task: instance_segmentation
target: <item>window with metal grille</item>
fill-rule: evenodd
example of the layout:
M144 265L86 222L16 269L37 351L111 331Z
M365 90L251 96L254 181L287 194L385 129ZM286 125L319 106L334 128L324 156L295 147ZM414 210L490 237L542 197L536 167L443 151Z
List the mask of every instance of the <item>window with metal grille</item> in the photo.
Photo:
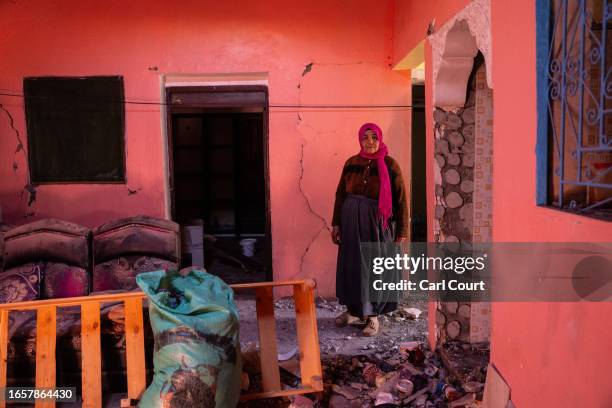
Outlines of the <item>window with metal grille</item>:
M612 93L611 63L612 59L612 0L537 0L538 131L537 154L537 203L581 214L612 220L612 105L610 100Z
M125 183L124 110L124 95L123 78L119 76L98 76L96 77L32 77L24 79L24 89L27 127L29 164L31 182L35 184L48 183Z

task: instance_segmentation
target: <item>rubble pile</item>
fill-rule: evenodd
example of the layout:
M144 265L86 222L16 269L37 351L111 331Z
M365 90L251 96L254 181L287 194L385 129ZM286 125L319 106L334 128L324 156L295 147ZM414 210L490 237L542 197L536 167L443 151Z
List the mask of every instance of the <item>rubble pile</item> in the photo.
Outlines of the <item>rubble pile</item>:
M450 341L443 344L439 351L441 357L446 367L457 377L464 383L475 382L484 382L486 377L486 369L489 359L489 343L480 343L470 344L457 341Z
M477 367L478 375L471 377L469 382L464 382L445 367L438 355L431 352L421 342L403 342L398 345L399 350L392 348L385 351L366 355L352 356L336 356L324 360L325 397L320 406L333 408L388 407L451 408L469 408L478 407L482 398L486 365Z
M428 349L426 335L427 301L400 304L397 310L379 317L381 324L381 335L371 338L363 337L358 327L335 328L333 318L344 311L344 307L338 304L336 300L316 298L324 384L324 389L322 393L244 402L239 407L342 408L379 407L460 408L472 408L481 406L488 359L488 344L473 345L460 342L449 342L439 348L435 353ZM300 383L299 361L297 357L281 351L290 350L287 344L279 349L279 361L281 380L284 389L298 388ZM260 391L261 376L259 372L257 343L243 343L243 362L250 381L246 386L249 392ZM283 322L277 317L295 313L292 298L283 298L274 302L278 328L283 332L281 342L289 337Z
M289 399L278 398L258 402L254 401L240 406L253 408L261 406L274 407L307 408L328 407L332 408L399 407L422 408L473 408L481 406L486 370L487 350L458 343L451 344L444 348L452 352L451 362L462 353L482 354L482 358L476 366L462 365L457 372L456 366L448 367L438 355L432 352L421 342L403 342L389 348L382 338L375 350L354 356L340 355L328 355L323 357L322 365L324 372L325 389L321 395L298 396ZM281 369L281 381L288 387L298 386L299 377L293 375L287 370ZM252 378L256 384L261 378L255 374ZM292 370L295 374L299 374L299 365L296 365L297 370Z

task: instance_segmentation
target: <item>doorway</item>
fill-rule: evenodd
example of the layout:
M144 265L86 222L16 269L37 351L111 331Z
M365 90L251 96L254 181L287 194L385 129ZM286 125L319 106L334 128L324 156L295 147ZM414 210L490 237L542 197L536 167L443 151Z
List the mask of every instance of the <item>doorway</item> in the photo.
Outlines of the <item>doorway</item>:
M412 242L427 242L427 214L426 191L426 140L425 95L425 87L423 83L413 83L412 88L412 106L411 169L411 217L411 229L410 236Z
M227 87L216 86L212 87L167 87L169 159L172 219L182 226L182 266L203 265L208 272L218 276L229 284L272 280L269 191L267 112L267 86L237 86Z

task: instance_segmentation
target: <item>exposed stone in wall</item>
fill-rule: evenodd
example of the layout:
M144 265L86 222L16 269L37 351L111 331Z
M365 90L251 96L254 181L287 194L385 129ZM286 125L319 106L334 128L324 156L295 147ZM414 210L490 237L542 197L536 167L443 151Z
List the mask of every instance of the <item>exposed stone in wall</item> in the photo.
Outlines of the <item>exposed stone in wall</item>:
M436 321L437 333L438 341L443 343L447 340L454 340L470 342L471 310L471 303L445 302L437 302Z
M435 179L437 183L435 187L436 198L434 234L437 242L472 242L474 230L474 177L476 148L475 143L475 126L476 116L475 97L476 85L473 79L469 85L468 96L464 107L452 109L436 108L434 113L435 131ZM437 335L440 342L448 340L470 341L472 307L471 303L445 302L438 302L436 317Z
M464 207L472 208L472 201L474 177L474 120L473 105L453 111L446 111L437 107L434 114L436 132L435 147L436 178L440 182L435 186L436 198L436 219L435 232L436 242L448 242L451 236L465 242L472 242L472 217L465 215Z

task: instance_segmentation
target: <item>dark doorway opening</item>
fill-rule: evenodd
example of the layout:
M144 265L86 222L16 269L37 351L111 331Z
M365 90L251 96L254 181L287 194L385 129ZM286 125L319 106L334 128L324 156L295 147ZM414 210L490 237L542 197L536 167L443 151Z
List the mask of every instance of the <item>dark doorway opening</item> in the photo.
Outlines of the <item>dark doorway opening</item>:
M427 242L426 188L426 144L425 103L425 89L424 84L412 84L412 107L411 168L411 242Z
M172 195L172 217L183 229L183 266L197 265L204 266L209 273L219 276L228 283L241 283L271 280L272 275L269 197L267 87L187 87L167 89L170 171L170 183Z

